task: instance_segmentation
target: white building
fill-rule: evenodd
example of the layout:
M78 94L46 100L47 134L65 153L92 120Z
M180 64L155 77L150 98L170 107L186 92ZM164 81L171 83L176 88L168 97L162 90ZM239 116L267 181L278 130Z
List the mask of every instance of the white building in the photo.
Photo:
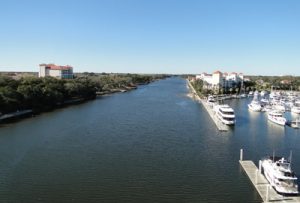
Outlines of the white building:
M196 76L196 79L200 79L204 81L204 86L210 89L229 88L233 87L237 84L243 81L243 77L244 78L242 73L238 73L240 74L234 72L230 73L223 73L219 71L216 71L211 74L203 73L201 74Z
M60 66L53 64L40 64L39 67L40 65L39 77L44 77L49 76L58 78L63 79L72 79L73 77L73 67L68 65L66 66Z

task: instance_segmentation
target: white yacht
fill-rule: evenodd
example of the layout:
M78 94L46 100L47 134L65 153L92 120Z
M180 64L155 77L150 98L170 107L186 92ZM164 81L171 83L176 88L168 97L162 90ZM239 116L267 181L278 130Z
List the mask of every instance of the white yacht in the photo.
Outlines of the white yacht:
M265 98L262 98L260 101L262 102L260 103L267 104L269 103L269 100Z
M286 110L286 109L285 105L281 104L282 103L278 103L274 105L273 104L273 109L274 109L281 112L285 112Z
M277 111L271 111L269 112L268 113L268 120L269 120L277 124L284 126L286 123L286 118L284 118L282 113Z
M262 112L268 112L273 110L272 106L267 104L268 105L266 105L262 108Z
M262 106L258 99L258 91L255 91L253 100L252 101L249 105L248 103L248 108L253 111L260 111L262 110Z
M235 123L235 116L234 111L229 105L225 104L221 105L215 105L214 109L218 118L222 121L221 122L227 125L234 125Z
M246 94L244 93L239 96L242 98L246 98Z
M295 174L291 169L291 164L286 159L279 157L271 157L263 160L262 161L262 168L265 176L268 181L275 190L279 193L285 195L296 195L300 192L298 192L297 178Z
M216 100L213 96L208 96L207 101L207 103L210 105L208 106L213 106L215 104Z
M287 121L287 125L293 128L294 128L298 129L300 124L300 119L295 119L297 120Z
M295 113L300 114L300 100L297 100L297 102L296 100L294 104L291 108L291 112Z
M262 90L260 93L261 97L263 97L268 93L264 90Z
M253 111L256 111L257 112L262 110L262 107L259 101L255 100L251 100L253 101L249 104L248 103L248 108Z

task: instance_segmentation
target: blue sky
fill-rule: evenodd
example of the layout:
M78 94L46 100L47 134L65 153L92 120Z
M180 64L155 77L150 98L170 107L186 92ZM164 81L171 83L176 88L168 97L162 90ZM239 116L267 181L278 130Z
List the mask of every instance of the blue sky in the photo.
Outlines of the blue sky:
M164 73L192 73L211 72L215 70L240 72L253 75L300 75L300 0L223 0L76 0L0 0L0 71L38 71L38 63L54 63L62 65L73 65L76 72L99 72Z

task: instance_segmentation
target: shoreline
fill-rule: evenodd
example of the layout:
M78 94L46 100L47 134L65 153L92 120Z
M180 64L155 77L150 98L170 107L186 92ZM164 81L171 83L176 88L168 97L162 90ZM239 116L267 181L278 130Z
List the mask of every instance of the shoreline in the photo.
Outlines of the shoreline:
M126 86L121 88L117 88L108 90L100 91L101 92L96 92L96 96L103 96L115 93L120 93L118 92L124 93L129 91L134 90L138 88L138 85L133 85L135 86ZM145 84L139 84L142 85L147 85ZM149 84L148 82L147 84Z
M134 90L138 89L139 84L140 85L146 85L151 83L152 82L148 83L143 83L135 84L131 86L126 86L121 88L117 88L109 90L102 91L100 92L96 92L96 94L94 98L86 99L82 98L78 98L67 100L53 108L46 110L41 110L27 109L19 111L7 113L5 114L0 114L0 127L4 124L10 123L14 123L22 120L26 118L33 117L40 114L56 110L57 109L64 108L71 105L79 104L96 99L97 97L106 96L117 93L123 93ZM156 80L152 81L155 82Z

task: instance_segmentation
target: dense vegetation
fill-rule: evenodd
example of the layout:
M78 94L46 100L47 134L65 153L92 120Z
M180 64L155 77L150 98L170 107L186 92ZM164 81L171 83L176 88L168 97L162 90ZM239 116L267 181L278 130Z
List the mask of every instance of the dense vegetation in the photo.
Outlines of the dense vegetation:
M28 109L33 109L39 111L51 109L58 105L62 105L65 101L76 98L88 99L95 98L95 88L93 84L89 79L85 78L79 78L72 80L61 80L54 78L48 77L44 78L30 77L22 78L18 80L13 79L9 77L0 77L0 112L4 113L11 112L19 110Z
M300 77L298 76L250 76L248 77L252 80L250 81L254 81L254 87L258 90L271 90L271 88L278 90L294 90L299 91L300 85Z
M93 74L87 73L77 77L74 79L68 80L58 79L50 77L41 78L30 76L32 77L22 77L18 79L14 79L8 76L0 76L0 112L1 114L28 109L32 109L38 112L52 109L65 103L73 100L86 100L95 98L97 92L108 91L112 89L125 87L128 86L134 86L141 83L148 83L155 79L166 77L164 76L136 75L125 74L127 75L109 74Z
M201 80L196 80L192 82L192 85L199 95L205 96L213 94L238 94L244 92L248 92L251 90L255 90L255 83L253 82L244 82L242 88L242 84L240 82L236 84L235 84L230 88L224 88L218 87L220 88L212 89L208 88L206 83Z
M271 91L271 89L276 90L293 90L300 91L300 77L292 76L246 76L251 79L249 80L251 81L244 81L242 86L241 82L235 84L230 88L217 88L213 90L209 88L207 88L205 83L201 80L195 80L192 84L195 89L198 93L199 94L205 96L209 94L232 94L249 93L247 92L252 91L259 90L257 91L266 90Z

